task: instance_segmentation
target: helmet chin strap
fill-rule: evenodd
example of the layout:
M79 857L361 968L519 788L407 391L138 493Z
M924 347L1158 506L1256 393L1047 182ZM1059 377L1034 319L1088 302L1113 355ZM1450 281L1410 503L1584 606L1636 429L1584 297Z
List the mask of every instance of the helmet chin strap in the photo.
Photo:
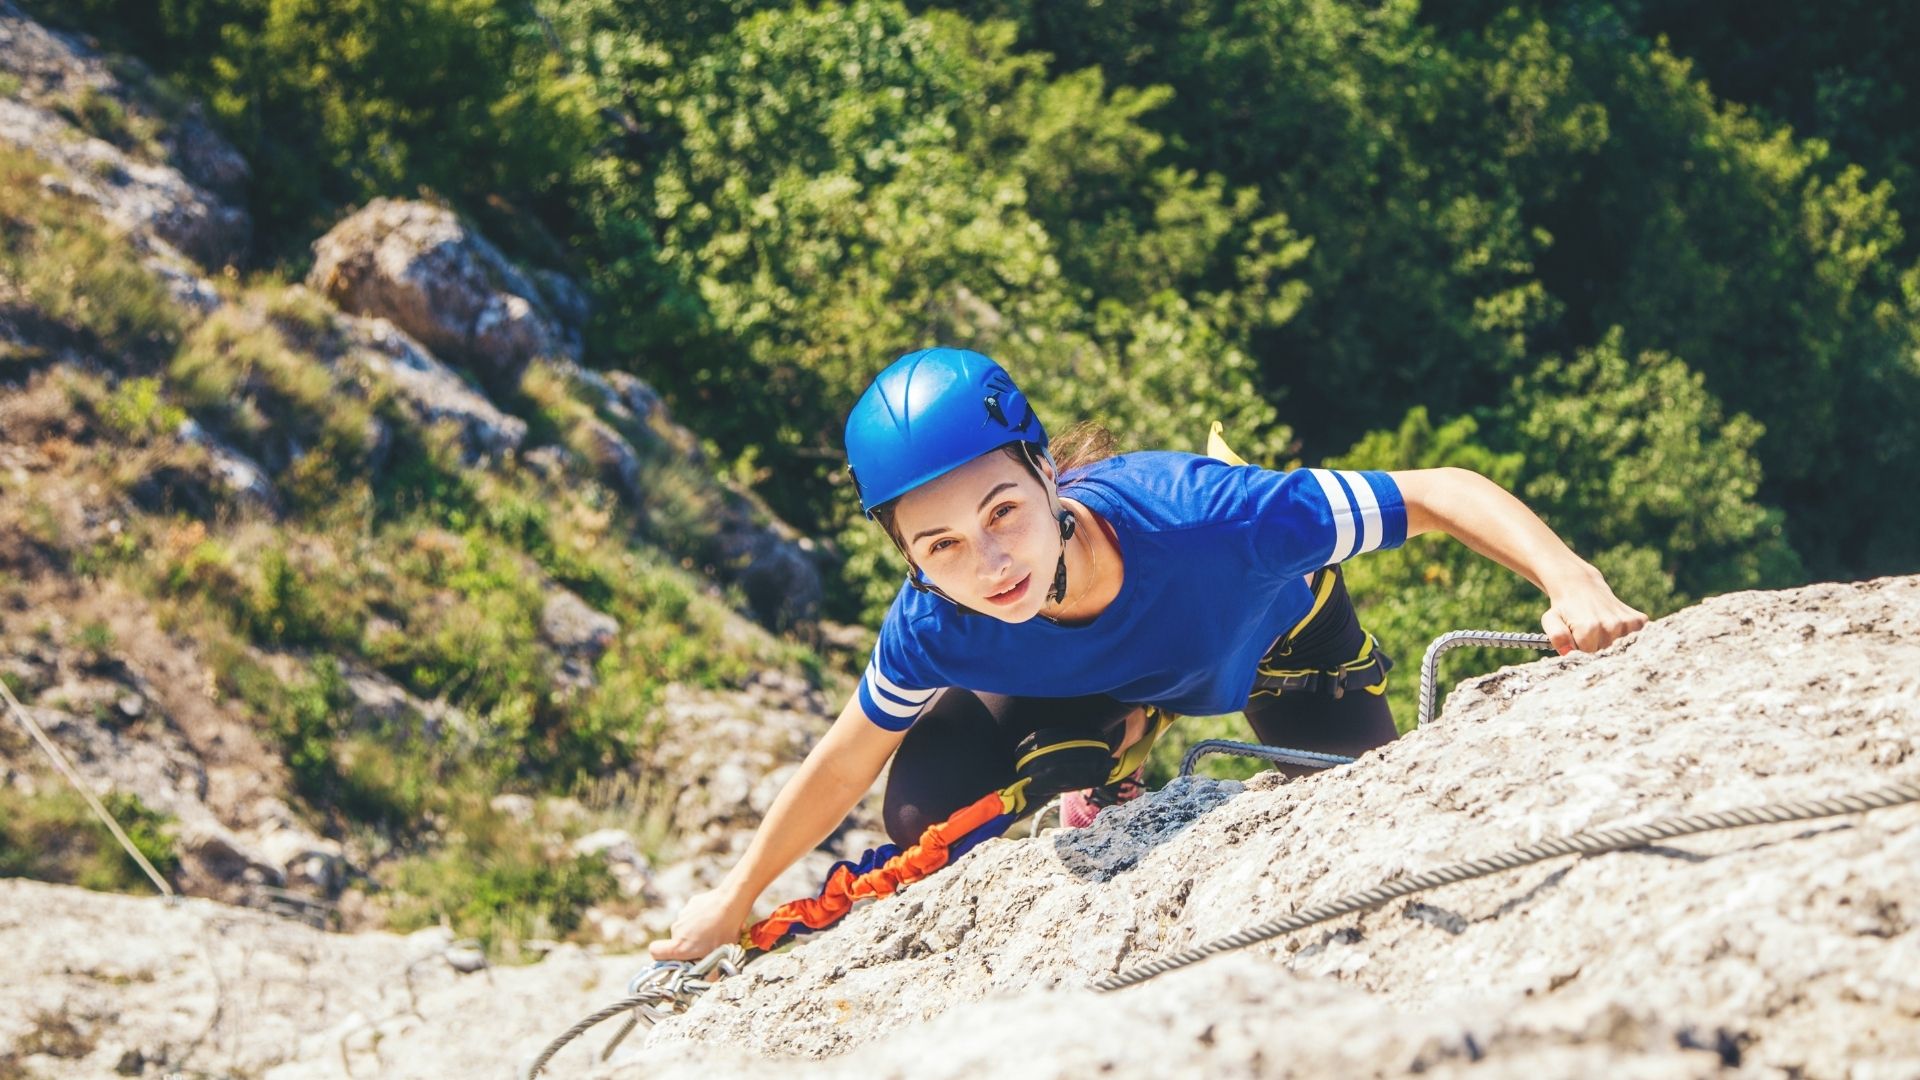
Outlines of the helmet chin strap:
M1076 530L1076 520L1071 512L1064 507L1058 494L1057 479L1042 469L1034 453L1033 444L1022 443L1023 451L1028 466L1035 476L1043 482L1059 529L1061 545L1051 588L1046 599L1050 603L1062 603L1067 595L1067 547Z
M1057 513L1061 539L1061 549L1054 576L1052 589L1048 596L1049 603L1062 603L1067 595L1067 547L1076 530L1076 520L1071 512L1062 507Z

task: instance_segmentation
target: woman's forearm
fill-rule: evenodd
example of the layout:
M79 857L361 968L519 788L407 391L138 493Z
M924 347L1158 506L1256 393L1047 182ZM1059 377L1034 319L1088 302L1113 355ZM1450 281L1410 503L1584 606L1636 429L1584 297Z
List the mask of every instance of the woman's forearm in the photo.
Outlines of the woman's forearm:
M1443 530L1476 551L1525 577L1548 595L1550 606L1540 619L1543 630L1562 654L1575 650L1596 651L1645 626L1648 616L1618 599L1598 570L1575 554L1544 522L1511 493L1478 473L1456 467L1391 473L1406 504L1409 537L1435 529Z
M1408 537L1438 529L1456 538L1476 552L1520 574L1552 597L1572 588L1590 585L1600 577L1598 571L1575 553L1521 500L1488 478L1466 469L1442 468L1392 473L1407 504Z
M902 734L879 729L852 702L781 790L743 855L722 884L743 916L767 885L831 834L868 790L899 742Z

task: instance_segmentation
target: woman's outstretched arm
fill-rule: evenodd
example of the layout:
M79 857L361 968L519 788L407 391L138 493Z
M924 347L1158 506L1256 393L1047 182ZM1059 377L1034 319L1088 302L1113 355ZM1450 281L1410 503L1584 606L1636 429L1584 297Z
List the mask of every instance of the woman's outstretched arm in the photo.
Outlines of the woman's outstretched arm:
M719 886L691 898L672 924L669 937L649 946L654 959L699 959L720 945L739 940L754 903L765 887L836 828L870 787L906 733L886 730L867 719L856 694L778 795L742 857Z
M1548 595L1550 606L1541 619L1543 630L1562 654L1575 650L1595 651L1644 626L1648 616L1617 599L1599 571L1578 556L1516 496L1471 469L1445 468L1390 472L1407 506L1407 537L1438 529L1456 538L1476 552L1498 562L1529 580Z

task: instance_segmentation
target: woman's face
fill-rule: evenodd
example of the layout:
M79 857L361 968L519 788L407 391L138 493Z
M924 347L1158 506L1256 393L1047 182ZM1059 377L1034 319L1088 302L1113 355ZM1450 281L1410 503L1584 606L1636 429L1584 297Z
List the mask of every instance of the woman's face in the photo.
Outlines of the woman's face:
M960 605L1016 624L1033 618L1045 604L1061 551L1060 528L1052 513L1044 486L1022 462L996 449L900 497L893 524L908 553L930 581Z

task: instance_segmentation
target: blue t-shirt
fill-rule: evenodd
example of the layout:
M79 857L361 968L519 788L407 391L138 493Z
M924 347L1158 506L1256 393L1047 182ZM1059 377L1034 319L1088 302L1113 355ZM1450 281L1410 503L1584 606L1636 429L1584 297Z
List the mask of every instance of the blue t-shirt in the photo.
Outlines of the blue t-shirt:
M963 611L946 599L903 586L885 619L858 692L862 708L874 722L893 731L909 728L942 686L1018 696L1063 697L1102 694L1187 715L1221 714L1243 708L1251 690L1259 660L1274 641L1304 617L1313 602L1305 575L1360 553L1404 543L1407 519L1401 492L1385 472L1300 469L1282 473L1179 452L1140 452L1100 460L1063 478L1062 494L1080 502L1111 525L1125 564L1119 595L1094 621L1080 626L1062 626L1038 617L1017 625Z

